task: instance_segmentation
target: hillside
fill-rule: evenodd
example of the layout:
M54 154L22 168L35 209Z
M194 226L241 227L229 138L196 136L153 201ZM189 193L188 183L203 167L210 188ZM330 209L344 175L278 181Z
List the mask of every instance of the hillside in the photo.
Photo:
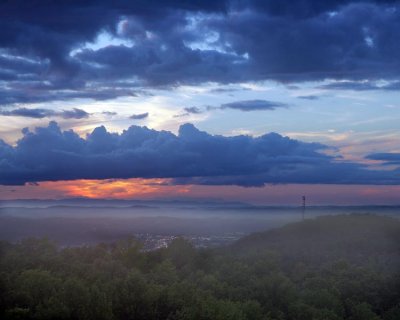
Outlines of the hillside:
M232 245L233 252L241 254L258 253L264 251L271 251L278 252L281 257L293 261L302 262L314 265L342 260L361 266L370 266L392 271L400 270L400 221L396 218L364 214L355 214L351 215L324 216L295 223L292 223L277 229L252 234L239 240Z

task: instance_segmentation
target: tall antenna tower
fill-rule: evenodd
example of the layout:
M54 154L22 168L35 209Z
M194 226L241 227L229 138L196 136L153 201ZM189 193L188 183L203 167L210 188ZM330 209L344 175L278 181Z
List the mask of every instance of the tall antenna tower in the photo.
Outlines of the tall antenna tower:
M303 221L305 217L306 205L306 196L303 195L302 198L302 219Z

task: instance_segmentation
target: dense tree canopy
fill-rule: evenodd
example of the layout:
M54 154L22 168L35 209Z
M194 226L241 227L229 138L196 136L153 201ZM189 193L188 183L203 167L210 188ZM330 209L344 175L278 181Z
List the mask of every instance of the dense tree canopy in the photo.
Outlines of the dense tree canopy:
M13 244L3 242L0 246L0 319L213 319L250 319L337 320L341 319L358 320L391 320L400 319L400 295L399 252L400 222L395 219L365 215L319 218L289 225L280 229L249 236L227 248L211 249L197 249L184 239L178 237L168 248L147 252L143 251L139 242L132 238L109 244L99 244L95 246L60 248L47 239L29 239Z

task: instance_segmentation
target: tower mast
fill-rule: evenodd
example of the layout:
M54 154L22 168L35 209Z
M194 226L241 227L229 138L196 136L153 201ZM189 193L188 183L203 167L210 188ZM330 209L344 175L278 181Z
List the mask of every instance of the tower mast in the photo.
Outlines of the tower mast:
M306 197L304 194L302 197L302 219L303 221L305 217L306 203Z

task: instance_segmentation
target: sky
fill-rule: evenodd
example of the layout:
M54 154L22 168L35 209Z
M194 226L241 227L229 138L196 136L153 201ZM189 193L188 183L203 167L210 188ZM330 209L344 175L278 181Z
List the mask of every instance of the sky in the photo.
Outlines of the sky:
M0 8L0 199L55 199L73 197L135 199L216 199L273 205L300 204L303 193L315 205L400 204L400 55L400 1L332 0L327 1L307 0L277 1L270 0L182 1L143 0L129 2L120 0L80 1L1 1Z

